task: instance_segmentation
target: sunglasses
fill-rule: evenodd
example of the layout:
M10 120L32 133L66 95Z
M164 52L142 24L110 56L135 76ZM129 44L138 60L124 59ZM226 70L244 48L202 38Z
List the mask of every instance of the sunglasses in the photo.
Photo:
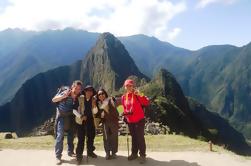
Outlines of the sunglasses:
M98 93L98 96L104 95L103 91L102 93Z

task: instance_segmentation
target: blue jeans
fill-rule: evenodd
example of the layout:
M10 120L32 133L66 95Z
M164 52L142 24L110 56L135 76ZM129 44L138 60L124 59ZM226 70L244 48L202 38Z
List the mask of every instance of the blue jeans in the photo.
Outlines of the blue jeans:
M59 117L57 118L56 131L56 137L55 150L56 158L61 159L62 155L63 148L64 132L64 119L63 117ZM74 139L74 133L72 128L71 130L67 131L67 138L68 150L68 154L71 153L73 153L74 147L73 141Z

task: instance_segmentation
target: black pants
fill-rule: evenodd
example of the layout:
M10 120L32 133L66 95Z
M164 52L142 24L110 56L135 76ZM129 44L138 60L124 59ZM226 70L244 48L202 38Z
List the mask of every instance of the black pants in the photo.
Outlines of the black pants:
M145 142L144 133L145 119L140 120L139 122L135 123L130 123L128 124L130 132L132 139L132 148L131 150L133 155L134 155L138 154L138 150L141 157L142 156L146 156L146 146Z
M87 120L86 122L81 125L77 124L77 133L78 141L76 151L77 158L82 158L83 156L84 147L85 141L85 136L87 136L87 151L88 153L92 153L95 149L94 145L95 131L96 133L94 125L93 120Z

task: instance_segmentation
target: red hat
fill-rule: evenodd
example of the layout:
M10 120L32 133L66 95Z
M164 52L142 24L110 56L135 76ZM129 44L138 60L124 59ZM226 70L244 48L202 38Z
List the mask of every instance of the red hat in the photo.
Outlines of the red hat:
M130 79L128 79L124 82L124 86L128 86L129 85L133 86L134 85L134 81Z

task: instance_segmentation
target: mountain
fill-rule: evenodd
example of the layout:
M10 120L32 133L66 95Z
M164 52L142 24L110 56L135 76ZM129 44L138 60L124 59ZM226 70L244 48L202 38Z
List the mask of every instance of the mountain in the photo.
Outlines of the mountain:
M98 35L97 33L91 33L84 31L79 31L68 28L62 31L29 32L31 31L26 32L19 30L8 30L0 32L0 77L4 80L0 82L0 95L2 96L0 100L0 105L7 102L11 100L15 94L25 81L29 79L39 73L44 72L50 69L58 67L64 65L69 65L75 62L75 61L83 59L83 57L95 42L96 42Z
M96 88L101 87L105 82L105 87L110 91L116 90L117 87L122 87L124 79L131 75L134 75L143 79L149 79L141 73L138 69L120 41L111 34L109 33L104 33L99 38L96 44L82 61L78 61L69 66L59 67L37 75L24 83L17 93L12 101L0 107L0 131L16 131L18 135L24 135L30 132L35 127L39 125L52 116L55 112L55 105L51 104L51 99L56 92L56 89L62 85L70 85L73 80L80 79L86 84L90 84L95 85ZM118 67L123 67L128 70L122 70ZM96 77L100 75L103 77Z
M136 64L143 73L151 77L162 68L165 68L169 70L172 69L171 73L175 73L176 69L180 68L179 64L185 63L192 51L174 46L167 42L165 42L161 41L154 37L149 37L145 35L132 35L134 36L122 37L120 39L127 49L130 54L133 58Z
M156 38L143 35L136 35L132 36L119 38L141 71L151 78L160 68L165 68L174 75L181 86L186 96L191 96L207 107L211 111L219 113L221 116L229 120L230 124L243 133L244 133L246 138L251 138L250 87L250 44L242 47L237 47L229 45L208 46L198 50L192 51L176 47L169 43L160 41ZM69 28L61 31L32 32L15 29L10 29L0 32L0 76L2 80L0 83L0 105L12 99L24 82L37 74L62 65L68 65L78 60L83 59L87 52L96 41L99 34L86 32L86 31L70 29Z
M39 125L43 122L50 117L55 114L55 110L54 106L51 102L51 98L55 95L57 89L61 85L69 85L75 80L79 78L80 72L81 61L79 61L74 64L70 66L59 67L55 69L48 71L44 73L40 73L24 83L18 91L12 101L0 107L0 131L16 131L19 136L25 135L27 133L35 126Z
M202 120L201 123L205 128L213 134L212 141L219 144L224 146L226 148L236 152L240 154L251 154L251 150L248 146L243 135L231 126L228 121L220 116L219 114L208 111L204 106L192 98L188 97L188 102L194 116Z
M214 111L218 113L223 117L229 120L230 123L238 130L245 134L246 138L251 138L251 110L250 112L251 104L251 72L250 68L251 60L251 44L241 47L236 47L227 45L219 46L212 46L201 49L192 55L193 57L187 65L182 65L181 70L175 74L180 83L186 95L191 96L206 106L210 111Z
M150 116L153 121L161 122L169 127L171 131L178 133L182 133L191 137L196 138L201 134L202 134L208 137L207 133L201 127L197 121L193 118L192 113L189 107L187 100L184 95L181 88L174 77L171 73L164 69L160 69L155 75L153 79L148 83L144 85L139 88L142 92L148 96L156 97L152 104L152 110L153 112Z
M23 31L19 29L7 29L3 31L0 31L0 59L1 63L3 63L11 52L15 50L19 47L24 43L34 36L37 33L30 31ZM14 54L13 56L15 56Z
M10 29L0 32L0 77L4 78L0 83L0 95L2 96L0 99L0 105L1 105L11 100L24 82L37 74L63 65L69 65L78 60L83 59L86 54L95 43L99 34L68 28L63 30L52 30L41 32L24 31L17 29ZM136 36L123 37L119 38L135 61L136 64L143 73L149 76L153 76L153 71L157 71L161 67L166 67L166 61L172 61L173 67L177 66L176 63L184 59L183 54L187 55L190 51L176 47L166 42L162 42L155 38L142 35L134 35ZM176 56L178 54L177 58L173 59L172 57ZM164 61L165 57L170 57Z
M123 86L123 83L126 78L132 75L138 76L140 78L144 78L147 80L149 79L141 73L137 67L122 43L110 33L103 33L99 38L95 46L89 51L84 60L82 64L81 71L82 72L81 76L81 80L83 80L85 84L90 84L97 88L101 85L110 92L118 89Z
M59 67L37 75L25 82L10 102L0 107L0 131L15 131L20 137L30 133L34 128L40 125L55 114L55 106L51 102L51 98L56 94L56 89L62 85L70 85L73 80L79 79L83 81L85 85L89 84L94 85L95 88L103 87L111 93L118 90L122 87L125 79L129 77L134 77L138 79L142 86L140 87L144 93L150 96L152 95L156 96L156 98L151 106L154 110L151 115L152 120L157 121L169 126L171 131L188 136L205 140L212 140L213 134L209 132L207 126L202 123L203 119L195 116L192 112L180 86L172 74L163 69L156 73L153 79L149 83L149 78L140 72L122 43L110 33L103 33L98 39L96 43L89 51L83 60L77 61L71 65ZM230 149L235 142L229 142ZM220 139L224 144L224 140Z
M140 89L142 92L148 96L155 96L151 103L150 110L148 113L150 120L169 126L170 131L206 141L211 141L215 144L224 146L227 149L243 155L251 155L251 149L246 142L242 134L234 129L227 121L215 113L210 112L201 104L191 98L186 98L184 95L180 86L173 75L166 70L162 69L154 75L154 79L145 85L141 86Z
M136 35L124 39L124 43L130 54L134 59L140 70L144 71L147 75L152 76L160 68L164 68L173 73L183 90L185 95L193 97L207 107L210 111L219 113L219 115L230 121L230 124L243 133L247 139L251 139L251 102L250 87L251 72L250 68L251 60L251 43L242 47L237 47L230 45L214 45L205 47L195 51L191 51L175 47L168 43L162 42L153 37L152 38L142 35Z

